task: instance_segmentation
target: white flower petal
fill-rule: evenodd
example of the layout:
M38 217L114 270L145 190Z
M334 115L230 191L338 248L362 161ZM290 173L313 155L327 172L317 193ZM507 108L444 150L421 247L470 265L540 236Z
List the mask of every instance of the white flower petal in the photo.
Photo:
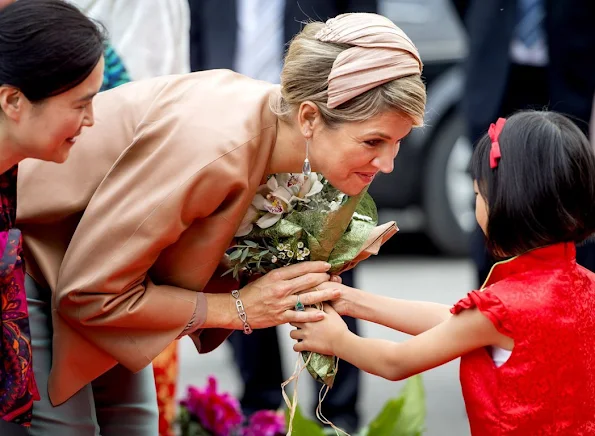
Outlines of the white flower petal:
M255 207L252 205L250 205L242 221L254 222L258 217L259 215L259 210Z
M323 188L323 184L320 181L316 180L313 184L310 190L306 195L306 197L309 197L317 194L321 192Z
M235 236L238 237L247 235L251 231L253 227L253 223L257 220L259 216L259 212L254 206L250 205L247 211L242 220Z
M251 232L253 228L253 224L251 223L245 223L240 226L234 236L237 237L242 237L247 235Z
M264 196L260 194L256 194L252 202L252 206L259 210L266 210L266 204L267 200Z
M272 191L273 191L279 187L278 183L275 177L276 176L273 176L269 178L266 184L268 188Z
M275 189L271 194L272 197L278 198L284 202L284 203L289 204L292 197L292 194L287 189L283 187L278 187L280 188Z
M256 223L260 228L265 229L270 227L277 223L281 218L280 214L267 213L259 219Z
M284 188L289 189L291 185L292 175L292 173L280 173L275 176L277 180L279 186Z

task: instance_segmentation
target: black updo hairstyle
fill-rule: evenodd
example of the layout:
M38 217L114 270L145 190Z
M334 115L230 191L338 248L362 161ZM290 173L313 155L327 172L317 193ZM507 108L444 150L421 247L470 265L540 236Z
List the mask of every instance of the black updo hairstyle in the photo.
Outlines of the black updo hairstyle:
M0 10L0 85L11 85L20 90L31 102L38 102L76 87L86 79L97 65L104 51L104 29L89 19L75 7L61 0L19 0Z

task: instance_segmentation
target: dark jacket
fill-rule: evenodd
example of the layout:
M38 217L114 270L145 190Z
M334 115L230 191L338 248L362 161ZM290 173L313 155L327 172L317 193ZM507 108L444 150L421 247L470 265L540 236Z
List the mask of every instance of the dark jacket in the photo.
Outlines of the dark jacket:
M517 0L453 0L455 7L464 20L469 36L469 54L465 65L466 83L463 99L463 109L469 122L471 131L487 128L496 118L506 90L509 68L511 63L509 51L515 28L517 8ZM548 76L548 91L552 109L587 122L590 118L595 87L595 0L545 0L546 18L545 27L549 53Z
M237 13L236 0L189 0L191 12L190 46L191 58L191 67L193 71L218 68L232 69L236 46L237 24ZM349 12L377 12L377 0L336 0L332 1L320 0L286 0L284 15L284 24L285 42L289 42L293 36L301 30L304 21L313 20L324 21L339 14Z

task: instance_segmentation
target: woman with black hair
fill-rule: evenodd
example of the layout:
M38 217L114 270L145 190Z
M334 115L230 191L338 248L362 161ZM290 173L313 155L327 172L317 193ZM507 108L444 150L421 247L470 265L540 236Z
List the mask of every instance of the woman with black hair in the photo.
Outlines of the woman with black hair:
M59 0L22 0L5 6L0 2L0 292L1 299L0 390L0 433L5 436L24 431L22 427L30 427L34 399L39 399L36 383L33 376L29 311L25 291L21 232L14 227L16 219L16 195L18 163L27 157L60 163L64 162L82 129L93 125L92 99L99 90L103 80L103 35L100 29L75 8Z

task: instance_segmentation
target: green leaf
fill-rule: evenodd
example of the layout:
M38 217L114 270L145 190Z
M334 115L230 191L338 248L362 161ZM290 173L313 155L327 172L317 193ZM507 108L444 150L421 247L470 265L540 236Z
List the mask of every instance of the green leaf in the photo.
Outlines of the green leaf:
M404 405L401 411L401 416L399 420L399 432L395 435L421 435L425 430L426 407L422 376L416 375L407 379L405 386L401 392L401 396L405 401Z
M222 274L221 277L225 276L229 274L234 271L234 268L231 268L229 269Z
M380 413L377 416L370 424L368 434L376 436L392 436L402 433L398 433L398 423L399 425L401 411L405 403L405 399L401 397L398 398L390 399L384 406Z
M425 400L425 396L422 379L420 375L408 378L398 398L389 400L378 416L370 423L368 433L369 435L378 436L417 436L422 434L425 430L425 417L426 413Z
M245 248L242 253L241 255L240 262L244 262L245 261L247 257L250 252L250 250L249 248Z
M257 248L258 246L258 244L252 241L248 240L244 240L244 243L248 246L253 248Z
M259 257L262 257L270 252L270 250L264 250L259 253Z
M201 425L194 421L190 423L188 430L188 436L212 436L212 434L208 431L204 429Z
M230 260L234 260L239 259L242 254L242 250L240 249L236 249L230 254L229 258Z
M296 406L296 410L294 415L292 431L292 436L326 436L321 426L315 422L303 416L299 407L300 406ZM289 426L289 410L286 410L286 422Z

